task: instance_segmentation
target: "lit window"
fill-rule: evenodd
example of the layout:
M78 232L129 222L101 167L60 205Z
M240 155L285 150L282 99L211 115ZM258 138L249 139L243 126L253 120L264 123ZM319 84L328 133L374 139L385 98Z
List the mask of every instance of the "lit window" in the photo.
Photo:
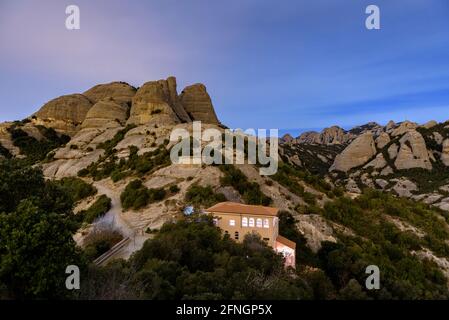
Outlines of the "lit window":
M249 218L249 227L254 227L255 225L255 223L254 218Z
M244 217L242 219L242 226L244 227L248 227L248 218Z
M269 219L264 219L264 228L269 228Z
M262 228L262 219L258 218L256 221L256 225L258 228Z
M239 232L235 232L235 240L238 240L239 238Z
M231 219L230 221L229 219L229 225L231 226L235 226L235 220Z

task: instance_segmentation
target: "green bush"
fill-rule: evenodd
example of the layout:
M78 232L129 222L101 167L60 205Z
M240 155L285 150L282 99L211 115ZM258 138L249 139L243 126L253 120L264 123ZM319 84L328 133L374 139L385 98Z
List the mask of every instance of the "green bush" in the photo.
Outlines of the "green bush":
M180 188L176 185L171 185L169 189L170 193L178 193L180 190Z
M82 219L82 221L88 223L92 223L98 218L102 216L108 212L111 208L111 199L105 195L101 195L87 210L82 211L78 213Z
M260 189L260 186L255 182L249 182L245 174L233 165L220 165L219 168L225 174L220 180L222 186L232 186L236 190L237 190L247 204L260 205L269 205L272 201L272 199L264 194Z
M96 194L97 192L96 188L90 184L85 182L81 179L74 177L67 177L55 182L59 185L66 190L68 194L70 194L73 198L74 202L77 202L88 197Z
M196 184L192 184L188 189L185 196L185 201L192 205L199 207L201 206L206 207L211 206L216 203L226 201L226 197L221 193L215 193L210 185L205 187Z
M132 208L132 209L137 210L146 206L150 203L156 202L164 199L166 195L166 191L162 188L148 189L144 186L141 180L137 179L130 182L122 193L121 198L122 205L125 210Z

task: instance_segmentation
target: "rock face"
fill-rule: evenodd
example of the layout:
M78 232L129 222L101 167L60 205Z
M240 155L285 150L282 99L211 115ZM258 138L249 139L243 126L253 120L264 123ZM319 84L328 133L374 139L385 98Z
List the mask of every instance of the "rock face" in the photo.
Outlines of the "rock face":
M395 161L395 165L397 169L423 168L430 170L432 169L432 165L429 157L429 153L426 147L425 141L421 134L415 130L411 130L406 133L400 140L400 147L399 152Z
M299 143L310 144L316 144L321 143L320 137L320 133L319 133L315 131L308 131L303 133L295 140Z
M206 87L202 84L195 84L185 88L180 95L180 99L181 103L185 110L192 120L197 121L201 121L214 124L219 124L219 122L214 109L209 95L206 90Z
M58 131L66 134L73 135L77 130L79 126L84 120L88 111L89 111L92 106L91 101L86 96L79 94L72 94L59 97L48 102L37 112L33 115L37 118L37 123L42 122L45 126L53 128Z
M168 97L168 101L174 111L181 122L189 122L192 120L189 116L184 108L181 104L180 100L177 93L177 85L175 77L170 77L165 80L159 80L164 90L165 95Z
M289 134L285 134L282 138L281 140L286 143L289 143L293 141L295 139Z
M163 123L169 125L177 124L181 121L179 119L170 105L170 96L161 81L151 81L146 83L142 87L141 86L132 100L132 105L129 120L128 118L128 123L137 125L150 124L158 124Z
M83 123L82 124L82 129L89 128L109 128L122 126L126 123L128 110L128 107L126 103L120 104L116 102L113 98L107 98L98 102L89 110Z
M329 128L325 128L322 132L320 136L321 143L329 145L330 144L338 144L346 142L345 131L341 128L337 126L333 126Z
M385 132L383 132L377 137L376 142L377 148L381 149L390 142L390 138L388 134Z
M372 167L376 169L379 169L385 167L387 164L382 153L378 153L375 159L374 159L364 166L364 168L367 168Z
M394 143L392 144L391 144L387 151L390 159L395 159L397 157L398 151L398 145Z
M445 166L449 166L449 139L447 139L443 141L443 145L442 149L441 160Z
M360 166L364 164L373 157L376 153L375 143L373 137L372 133L368 132L363 134L354 140L349 146L345 148L341 154L337 155L333 164L330 169L330 171L339 171L346 172L355 167Z
M104 99L108 98L112 98L116 102L120 104L123 103L131 103L132 97L136 94L136 89L128 84L124 82L110 82L112 83L96 85L82 94L87 97L94 104Z
M408 121L403 121L405 122L400 123L398 127L397 127L391 132L391 136L394 137L401 135L407 132L407 131L416 129L418 126L416 123Z

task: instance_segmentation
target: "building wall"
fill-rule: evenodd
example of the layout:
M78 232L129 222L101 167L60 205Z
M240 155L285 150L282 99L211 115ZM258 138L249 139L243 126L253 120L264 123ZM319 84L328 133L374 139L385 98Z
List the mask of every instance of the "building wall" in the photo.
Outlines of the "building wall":
M293 268L297 267L296 266L296 263L295 250L281 243L276 241L274 248L276 252L282 253L285 259L285 266L289 266Z
M278 217L259 215L252 215L229 213L210 213L217 218L217 226L221 228L225 232L229 233L230 237L237 241L242 242L246 234L255 232L260 235L262 239L266 240L269 245L274 248L276 239L278 235ZM262 227L258 227L257 223L257 219L262 219ZM243 226L243 220L245 217L247 220L247 227ZM254 226L250 226L250 219L254 219ZM268 228L264 227L264 222L268 219ZM229 221L234 220L234 225L233 227ZM238 232L238 238L237 240L234 233Z

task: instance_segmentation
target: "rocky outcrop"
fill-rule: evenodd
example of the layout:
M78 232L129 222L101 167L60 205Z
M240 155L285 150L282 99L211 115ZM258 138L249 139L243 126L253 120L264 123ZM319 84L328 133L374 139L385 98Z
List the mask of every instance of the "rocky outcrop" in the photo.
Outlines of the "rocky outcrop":
M281 139L282 142L287 143L291 143L294 139L290 134L285 134Z
M136 92L136 89L130 85L124 82L113 82L106 84L100 84L95 86L83 93L83 95L87 97L94 104L104 99L108 98L112 98L116 102L120 104L124 103L126 104L130 104L132 99Z
M371 167L377 169L379 169L384 167L388 164L387 163L382 153L379 153L375 158L363 167L365 169Z
M177 93L177 85L175 77L170 77L165 80L159 80L159 82L162 86L165 94L168 99L168 103L172 108L181 122L189 122L192 120L182 105L180 101L179 97Z
M426 147L425 141L421 134L415 130L411 130L406 133L400 140L400 147L395 163L396 168L400 170L402 169L421 168L428 169L428 170L432 169L432 165L429 157L429 153Z
M317 144L321 143L320 135L321 134L315 131L308 131L303 133L296 139L297 144L298 143L303 144Z
M416 129L418 126L416 123L408 121L403 121L405 122L401 122L393 131L392 129L391 136L394 137L399 136L407 132L408 131Z
M390 142L390 138L388 134L386 132L382 132L376 139L376 144L378 149L382 149L385 146Z
M445 166L449 166L449 139L447 139L443 141L442 151L441 156L441 160Z
M341 128L337 126L333 126L329 128L326 128L321 132L320 137L321 143L324 144L328 145L333 144L339 144L344 143L347 141L347 137L345 135L345 131Z
M401 179L396 179L390 180L396 182L395 187L394 185L393 189L399 196L404 197L410 197L414 194L411 193L418 190L416 184L409 180L404 178Z
M128 109L128 105L125 103L120 104L116 102L113 98L109 97L98 102L89 110L83 123L82 124L82 129L89 128L107 128L124 126L127 120Z
M431 120L427 122L423 125L422 126L423 128L428 129L435 127L435 126L439 124L434 120Z
M216 114L210 97L207 92L206 87L202 84L195 84L185 88L182 92L180 96L180 101L185 110L192 120L215 124L220 124Z
M399 146L395 143L392 143L387 150L389 157L392 160L396 158L398 153Z
M345 148L341 154L337 155L333 164L330 169L330 171L339 171L346 172L353 168L360 166L364 164L374 156L376 155L376 151L375 144L372 133L368 132L368 133L363 134L354 140L349 146Z
M161 81L151 81L146 83L141 87L139 89L132 100L132 105L128 122L130 124L140 125L147 124L158 124L173 125L179 123L180 120L170 105L170 96Z
M92 105L91 101L86 96L79 94L72 94L59 97L50 101L43 106L42 106L40 110L34 114L36 124L41 124L55 129L56 131L71 135L74 135L85 118Z

